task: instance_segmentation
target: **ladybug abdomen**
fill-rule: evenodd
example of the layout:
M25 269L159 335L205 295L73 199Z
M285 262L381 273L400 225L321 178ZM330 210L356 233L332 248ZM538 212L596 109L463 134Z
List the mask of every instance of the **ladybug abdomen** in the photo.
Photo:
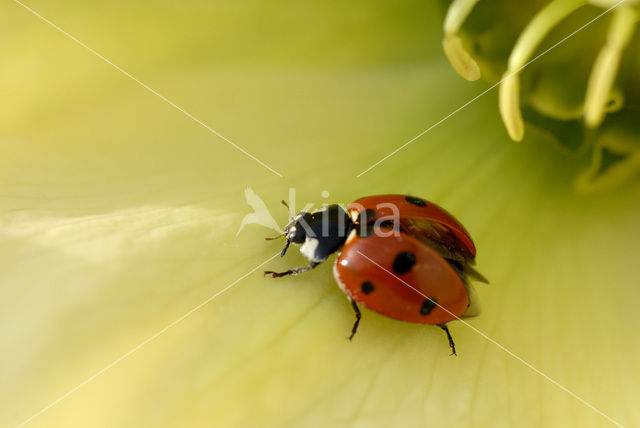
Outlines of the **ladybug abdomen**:
M382 231L383 235L373 233L365 237L357 236L354 231L347 241L334 266L334 275L339 285L348 296L359 304L388 317L408 322L428 324L443 324L462 315L468 307L468 296L463 283L458 275L445 259L429 246L407 234L390 231Z

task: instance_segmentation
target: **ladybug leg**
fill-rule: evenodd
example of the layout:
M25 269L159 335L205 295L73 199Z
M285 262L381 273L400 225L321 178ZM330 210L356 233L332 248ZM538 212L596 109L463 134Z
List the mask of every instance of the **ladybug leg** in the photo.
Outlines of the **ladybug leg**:
M287 239L284 247L281 253L281 257L284 257L285 253L286 253L288 248L289 248L291 241L288 239Z
M354 322L350 336L347 339L351 341L357 331L357 329L361 319L361 314L357 305L355 301L350 298L349 299L349 300L354 310L356 318L355 322Z
M457 355L456 353L455 344L452 337L446 324L442 324L438 326L444 330L446 334L448 339L449 345L452 351L452 355Z
M291 275L296 275L311 270L321 263L311 262L309 266L291 269L287 271L281 272L268 271L264 271L265 276L269 275L273 278L281 277Z

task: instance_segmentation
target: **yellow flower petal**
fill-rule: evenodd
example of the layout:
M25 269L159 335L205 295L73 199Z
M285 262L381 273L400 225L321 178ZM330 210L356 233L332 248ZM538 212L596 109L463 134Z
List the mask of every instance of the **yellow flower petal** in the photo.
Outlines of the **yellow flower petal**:
M288 215L279 202L295 186L299 204L324 201L322 190L330 190L332 201L344 202L371 193L406 192L436 200L458 216L478 243L478 269L492 281L477 288L484 312L468 322L627 427L640 424L635 397L640 393L639 348L636 340L638 290L633 255L638 254L640 189L635 181L622 191L587 197L573 193L570 182L581 163L556 152L534 137L528 146L508 144L490 96L480 99L360 179L354 176L392 149L478 94L444 67L438 44L440 29L436 6L337 2L329 3L146 2L114 2L96 7L73 1L65 7L42 6L42 13L285 175L281 180L29 14L2 6L13 19L4 30L3 59L13 71L25 55L37 63L0 80L2 93L24 94L19 109L3 125L0 165L0 261L2 298L0 312L2 426L14 427L83 382L91 380L33 420L26 427L447 426L605 426L606 419L457 321L450 324L460 355L452 358L440 329L394 321L364 310L361 329L351 343L346 340L354 314L333 280L329 263L304 276L276 281L254 273L141 348L136 347L274 255L281 243L263 241L273 231L252 225L235 235L246 213L245 187L252 187L282 224ZM303 264L303 257L293 252L268 264L273 270ZM425 57L423 40L432 40L437 57Z

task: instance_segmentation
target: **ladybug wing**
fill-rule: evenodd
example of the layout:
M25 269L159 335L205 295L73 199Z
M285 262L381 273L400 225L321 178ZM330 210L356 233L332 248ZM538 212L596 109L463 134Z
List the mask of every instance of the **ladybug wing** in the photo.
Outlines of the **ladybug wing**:
M366 221L370 222L385 219L392 219L397 218L406 219L423 220L444 226L455 238L456 242L460 243L465 250L466 258L474 258L476 254L475 246L471 237L462 224L452 215L438 205L420 198L406 195L390 194L386 195L370 196L358 199L349 204L347 210L355 222L366 211Z
M481 282L488 283L488 280L481 274L472 267L475 265L475 257L471 254L466 246L460 241L455 233L445 225L428 220L411 218L401 218L399 227L400 231L408 234L431 247L447 260L463 279L467 283L467 276Z
M340 287L354 301L385 316L404 321L427 324L443 324L462 315L468 307L468 295L463 281L449 263L433 249L407 234L380 229L375 233L362 238L352 232L334 266L334 275Z
M450 228L443 224L426 219L414 218L400 218L399 227L401 231L429 245L445 258L449 260L473 264L474 262L474 257L466 246Z

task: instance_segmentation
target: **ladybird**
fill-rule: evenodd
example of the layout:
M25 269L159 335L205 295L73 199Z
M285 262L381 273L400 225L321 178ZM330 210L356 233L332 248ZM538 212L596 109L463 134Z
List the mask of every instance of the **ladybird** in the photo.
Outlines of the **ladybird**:
M291 218L282 235L273 239L283 237L287 239L280 256L284 256L291 243L300 245L300 251L311 263L307 266L288 270L283 272L265 271L265 275L276 277L299 274L312 269L328 259L331 254L339 252L333 267L333 276L355 310L355 320L348 340L352 339L356 333L361 317L360 306L397 320L414 323L436 325L445 331L453 356L456 354L455 344L446 323L465 315L470 315L471 299L470 279L487 282L481 274L474 269L476 249L472 239L462 224L444 209L433 203L414 196L390 194L364 197L351 202L345 209L335 203L312 212L301 212Z

